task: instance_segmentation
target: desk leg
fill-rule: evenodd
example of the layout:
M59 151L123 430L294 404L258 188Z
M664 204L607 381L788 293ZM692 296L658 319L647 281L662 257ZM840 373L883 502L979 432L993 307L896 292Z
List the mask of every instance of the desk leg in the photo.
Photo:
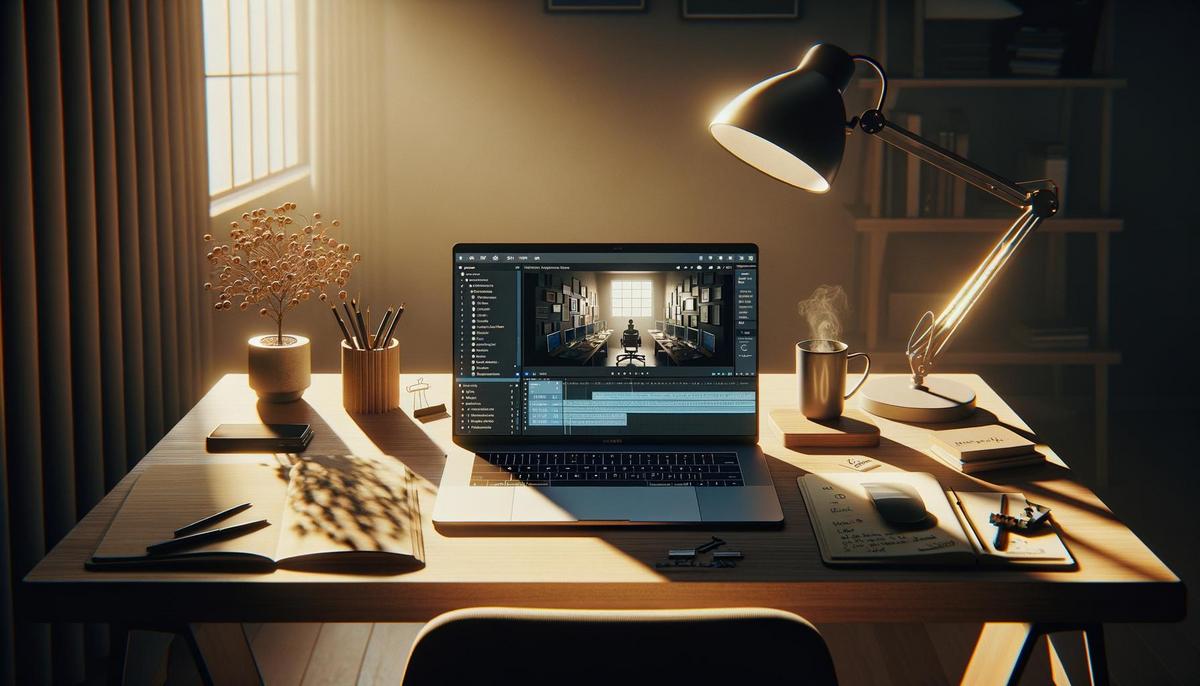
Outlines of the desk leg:
M241 623L193 623L187 625L185 633L202 676L206 684L223 685L228 684L261 686L263 682Z
M1018 683L1040 635L1036 625L1027 623L985 623L983 627L961 682L965 686L992 684L1005 684L1014 685Z
M1109 682L1102 626L1098 624L1067 626L1044 624L1016 623L986 623L982 630L961 682L965 685L986 684L1005 684L1015 686L1019 683L1025 668L1040 638L1054 632L1083 631L1085 658L1089 681L1095 686L1107 686Z

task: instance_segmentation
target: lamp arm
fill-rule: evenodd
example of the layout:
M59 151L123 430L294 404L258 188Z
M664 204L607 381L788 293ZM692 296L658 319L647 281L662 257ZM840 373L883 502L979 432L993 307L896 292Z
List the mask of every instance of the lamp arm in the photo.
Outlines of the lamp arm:
M909 340L906 351L913 377L913 387L924 388L923 380L932 370L936 359L943 351L965 317L1002 270L1011 256L1037 226L1058 211L1055 191L1042 189L1027 191L1014 182L999 176L886 120L879 110L869 110L860 117L860 126L864 131L985 191L1022 211L941 313L934 317L930 311L920 319Z

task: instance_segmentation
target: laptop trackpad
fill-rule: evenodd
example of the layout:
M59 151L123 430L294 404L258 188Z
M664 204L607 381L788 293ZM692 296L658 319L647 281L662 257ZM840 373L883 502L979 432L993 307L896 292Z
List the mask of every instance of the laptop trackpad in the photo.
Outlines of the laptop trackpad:
M655 522L697 522L701 520L695 489L690 487L582 487L515 488L512 514L513 522L624 521Z

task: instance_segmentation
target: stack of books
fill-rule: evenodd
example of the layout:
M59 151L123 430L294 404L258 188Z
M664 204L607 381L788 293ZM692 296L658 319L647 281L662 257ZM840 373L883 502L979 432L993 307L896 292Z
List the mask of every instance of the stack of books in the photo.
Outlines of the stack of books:
M1044 456L1034 450L1034 443L1000 424L936 431L931 434L930 451L934 457L949 467L966 474L973 474L992 470L1038 464L1045 461Z
M1062 30L1050 27L1023 26L1019 28L1009 46L1010 58L1009 66L1011 74L1018 76L1051 78L1058 77L1062 71L1063 57L1066 51L1066 36Z

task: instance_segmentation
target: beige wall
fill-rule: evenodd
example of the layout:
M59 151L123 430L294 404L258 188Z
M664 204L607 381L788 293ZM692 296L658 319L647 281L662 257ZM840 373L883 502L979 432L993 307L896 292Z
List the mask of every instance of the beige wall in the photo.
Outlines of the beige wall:
M350 169L341 173L361 173L361 183L380 184L389 204L386 214L350 230L372 232L372 248L356 277L367 302L407 301L408 309L400 329L405 369L446 371L450 363L450 249L455 242L522 241L668 242L755 241L761 248L762 363L765 371L791 370L791 342L804 335L794 304L822 282L854 286L854 233L844 206L856 200L863 136L848 138L846 162L834 190L828 195L811 195L767 178L725 153L707 134L706 122L724 102L760 78L787 69L818 38L836 43L852 52L867 50L866 1L806 3L801 21L683 21L674 2L652 2L647 13L562 15L545 13L542 1L461 0L453 2L395 2L378 7L389 37L377 80L386 102L377 141L385 152L383 169ZM294 321L314 336L314 368L337 369L336 329L319 307L308 307ZM237 342L222 363L243 365L245 333L254 328L232 313L222 318ZM351 209L326 207L325 213L351 215Z

